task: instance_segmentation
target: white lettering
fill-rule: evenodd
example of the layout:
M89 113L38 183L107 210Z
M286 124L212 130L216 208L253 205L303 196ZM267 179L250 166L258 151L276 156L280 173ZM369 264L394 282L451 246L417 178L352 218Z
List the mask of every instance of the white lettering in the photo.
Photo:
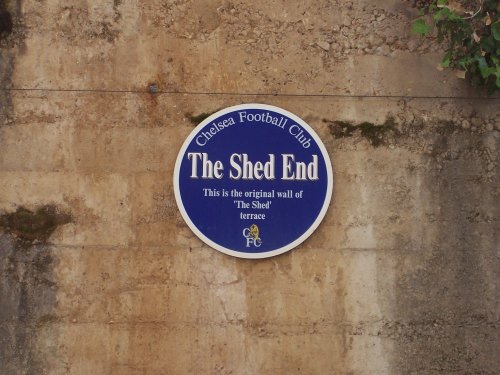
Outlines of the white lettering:
M310 180L319 180L318 171L318 155L312 155L312 160L310 163L295 161L295 155L291 154L282 154L282 172L283 170L282 179L285 180L297 180L301 181Z
M251 180L255 179L260 180L264 179L271 180L275 179L275 158L274 154L269 154L269 160L263 164L261 161L254 162L248 161L248 154L239 154L233 153L230 158L230 164L232 168L229 175L231 179L240 180L238 179Z
M301 129L299 125L295 124L292 124L289 129L289 133L295 137L301 144L303 148L309 148L310 146L310 138L309 138L305 135L303 130Z
M221 161L217 161L213 162L208 159L208 153L193 153L189 152L188 155L188 159L191 160L191 178L198 178L198 158L201 162L202 168L202 179L211 179L215 178L220 179L223 177L223 171L224 167Z

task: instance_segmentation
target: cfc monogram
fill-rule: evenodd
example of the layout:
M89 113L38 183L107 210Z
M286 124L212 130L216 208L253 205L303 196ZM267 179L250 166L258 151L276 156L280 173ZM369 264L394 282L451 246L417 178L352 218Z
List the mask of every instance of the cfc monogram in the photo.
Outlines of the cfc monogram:
M252 224L249 228L245 228L243 231L243 235L246 240L246 247L250 247L252 245L255 247L260 247L262 243L262 241L259 237L259 229L257 225L256 224Z

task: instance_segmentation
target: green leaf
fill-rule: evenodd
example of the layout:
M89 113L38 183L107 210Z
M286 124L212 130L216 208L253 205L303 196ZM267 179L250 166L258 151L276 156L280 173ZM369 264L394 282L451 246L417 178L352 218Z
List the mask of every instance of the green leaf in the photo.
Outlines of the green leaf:
M485 37L481 39L480 45L484 51L485 50L487 52L492 52L494 51L496 46L494 45L496 44L492 37Z
M434 13L433 17L434 21L438 21L442 19L444 14L445 8L443 8L438 11Z
M416 20L415 20L412 26L412 32L419 35L423 35L423 36L428 34L430 30L430 26L422 19L418 19Z
M441 63L441 66L444 68L446 68L450 66L452 53L451 51L450 51L446 53Z
M476 57L476 60L478 63L479 68L482 69L486 68L488 65L485 58L483 57Z
M463 24L462 19L462 17L454 12L452 11L450 11L448 15L449 20L456 20L461 21L459 22Z
M491 29L492 33L493 36L496 41L500 41L500 21L498 21L491 25Z
M448 19L448 18L452 19L456 19L456 17L454 17L454 13L447 8L441 8L440 10L434 13L433 18L435 22L437 22L443 19Z
M476 58L482 78L485 79L491 75L491 74L495 74L495 70L497 70L493 67L489 67L484 57L478 57L480 58Z
M428 0L421 8L425 14L412 23L412 29L413 33L425 36L430 34L435 35L435 42L442 43L446 52L442 58L439 69L444 68L458 69L462 73L467 71L467 77L471 83L486 86L490 92L500 89L500 14L498 6L498 0L476 0L481 3L482 8L472 17L463 14L454 6L455 1L447 0Z

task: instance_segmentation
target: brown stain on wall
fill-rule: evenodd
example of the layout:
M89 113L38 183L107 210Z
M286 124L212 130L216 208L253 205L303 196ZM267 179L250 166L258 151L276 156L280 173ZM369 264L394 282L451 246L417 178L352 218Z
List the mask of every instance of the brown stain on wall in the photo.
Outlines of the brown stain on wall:
M270 259L256 260L237 259L233 262L227 262L238 269L238 279L245 284L245 319L240 322L243 328L246 355L244 364L236 368L233 363L225 364L229 371L246 371L250 374L273 374L277 373L302 374L312 374L324 371L343 375L352 374L349 368L348 357L352 347L352 325L346 322L350 321L345 301L348 291L345 272L351 266L345 260L333 253L325 253L318 255L326 260L321 266L315 267L303 260L309 256L315 258L315 250L308 250L300 247L294 250ZM328 307L322 311L314 310L318 303L325 303ZM309 352L306 356L302 351L315 347L316 352ZM321 295L322 302L313 300L316 295ZM305 258L293 255L297 252L302 252ZM230 258L225 255L217 255L226 258Z
M391 355L391 373L494 372L498 338L498 319L492 311L497 299L498 259L492 254L499 231L486 207L495 207L495 194L486 151L475 181L463 177L469 152L461 156L463 164L453 165L453 149L484 150L478 135L454 123L440 124L418 118L413 125L393 132L373 127L383 124L392 100L304 97L171 95L150 93L43 93L43 101L15 94L20 107L13 108L10 92L0 90L0 124L11 124L13 115L18 116L9 139L19 161L9 179L37 201L37 173L49 171L59 185L84 174L105 174L123 179L138 202L124 201L119 210L102 202L102 211L84 210L84 201L95 202L89 185L112 198L118 185L78 184L64 201L78 214L78 224L100 223L109 228L108 241L75 231L78 244L55 249L48 243L51 232L69 218L40 219L39 213L20 210L31 222L3 215L4 231L0 238L0 296L9 306L1 311L0 361L6 374L43 373L46 357L55 352L53 364L62 373L156 374L160 373L257 374L370 374L378 371L377 339L395 346L381 354ZM31 5L33 41L51 46L25 59L18 84L37 78L40 87L126 90L131 87L144 92L152 81L163 91L303 93L331 92L396 94L403 91L401 83L391 87L391 76L416 78L416 72L435 74L434 66L422 54L433 50L423 45L414 56L398 60L397 54L410 52L409 37L399 35L406 21L383 6L322 0L291 7L287 2L212 2L180 1L173 4L152 1L137 5L119 0L92 9L89 2L49 7L44 2ZM332 153L345 189L355 192L333 203L323 225L299 248L275 258L257 261L228 258L200 243L181 220L171 190L171 172L176 153L192 127L184 113L200 114L248 101L273 103L298 113L307 112ZM383 228L379 218L389 210L390 203L376 201L380 197L407 203L406 191L381 195L381 177L405 167L395 156L403 150L422 156L422 161L407 167L423 175L422 191L432 193L432 206L423 216L433 223L425 229L439 231L431 245L421 249L416 241L404 241L406 233L424 224L419 219L398 228L397 217ZM0 87L11 87L16 60L22 52L21 2L6 1L12 20L12 33L3 33L0 46L10 46L0 52ZM340 249L340 240L350 228L346 221L374 221L374 234L382 242L402 237L396 248ZM32 162L27 143L44 150L44 142L63 144L68 151L58 164ZM36 348L41 328L53 322L61 329L61 337ZM128 211L133 218L131 243L113 223L128 225L118 212ZM375 253L379 262L376 275L355 259ZM392 305L364 304L370 293L384 298L395 293ZM25 142L15 130L29 126L40 144ZM321 117L351 125L329 130ZM416 94L434 95L443 85L428 92L415 84L409 84ZM387 278L387 266L395 263L395 285ZM362 203L359 185L375 198ZM429 100L430 114L438 113L437 100ZM472 197L482 209L461 205ZM374 278L382 280L378 289L369 289ZM406 63L403 70L391 72L396 63ZM341 64L351 58L357 70ZM328 44L328 51L318 48L317 41ZM38 61L46 74L37 73ZM424 100L412 105L426 107ZM50 65L59 64L57 74Z
M348 356L349 352L352 347L352 339L349 334L349 330L346 325L343 325L342 322L350 321L346 313L345 298L348 292L345 280L345 272L342 264L337 264L336 272L335 287L334 302L334 313L336 324L339 324L340 335L337 343L333 347L331 353L336 371L341 374L348 374L348 370L349 366L348 361ZM332 336L333 339L336 336Z
M5 89L10 89L12 85L12 78L14 71L14 63L16 54L23 52L25 47L24 42L26 35L26 31L23 22L20 0L0 0L0 126L12 123L12 116L13 108L11 92Z
M54 271L56 260L47 241L55 229L71 220L69 215L58 211L56 207L48 205L38 208L35 213L20 206L15 212L1 215L0 220L0 300L2 304L0 311L0 359L2 374L9 375L28 374L33 375L45 373L45 356L40 356L37 346L37 338L40 330L46 323L56 321L56 303L57 285Z
M11 76L13 72L13 58L10 53L4 53L0 50L3 53L0 53L0 88L4 89L10 87L10 82ZM11 122L12 108L12 100L10 92L5 90L0 90L0 126L6 125Z
M12 54L4 49L7 44L4 40L12 31L13 26L11 14L7 8L4 0L0 0L0 5L0 79L0 88L2 89L9 88L13 69L13 58ZM8 91L0 90L0 126L6 124L11 110L12 104L10 94Z
M435 233L431 242L402 256L407 258L406 264L397 271L397 310L401 319L387 330L399 345L392 362L394 373L420 372L428 374L447 373L474 373L493 374L498 371L500 324L497 307L500 270L500 259L494 248L498 242L498 234L493 233L491 225L498 220L499 212L497 187L499 183L498 176L487 172L494 152L481 136L454 131L444 123L430 137L432 150L431 155L424 157L424 162L432 165L432 172L425 176L423 190L430 192L430 200L423 209L434 224ZM468 161L478 155L481 161L476 170L470 171ZM454 154L449 151L459 149ZM498 138L495 143L498 148Z
M4 34L7 35L11 33L13 28L13 24L12 17L9 11L6 9L5 2L2 0L0 3L0 35Z

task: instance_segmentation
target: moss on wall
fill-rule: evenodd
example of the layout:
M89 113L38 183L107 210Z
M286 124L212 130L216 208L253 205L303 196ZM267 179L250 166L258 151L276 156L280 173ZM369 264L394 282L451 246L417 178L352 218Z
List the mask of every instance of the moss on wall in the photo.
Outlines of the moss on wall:
M388 117L385 122L379 125L368 122L363 122L356 125L350 122L342 121L332 121L324 119L323 122L328 124L331 134L336 138L344 138L351 137L358 134L366 139L375 147L385 144L385 138L388 133L394 134L397 130L395 127L395 121L393 117Z
M46 242L50 236L59 225L65 224L71 221L71 215L58 211L56 207L52 205L46 205L32 211L20 206L15 212L5 214L0 216L0 227L20 240L24 242L34 243L37 242Z

